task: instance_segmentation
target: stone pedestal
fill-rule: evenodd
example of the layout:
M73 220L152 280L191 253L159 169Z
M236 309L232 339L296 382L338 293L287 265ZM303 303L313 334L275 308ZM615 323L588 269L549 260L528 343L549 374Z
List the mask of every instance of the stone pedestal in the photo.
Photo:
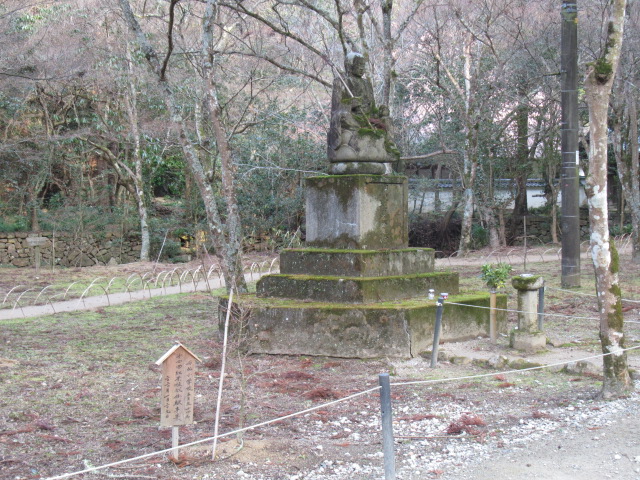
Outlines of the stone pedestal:
M240 332L237 320L232 325L231 338L239 342L245 352L252 354L317 355L347 358L378 358L383 357L406 358L415 357L432 348L437 304L424 298L399 301L364 304L355 304L262 298L243 295L240 299L234 297L235 310L238 318L247 319ZM488 295L457 295L448 298L465 305L445 304L445 308L440 339L445 342L469 340L488 333ZM497 297L497 307L504 310L497 312L498 331L506 332L506 316L507 296L500 293ZM229 297L221 297L218 318L223 327Z
M546 348L546 338L544 334L538 330L537 318L538 312L538 290L544 285L544 281L543 277L535 275L524 274L512 278L512 285L517 291L518 329L511 332L510 341L511 347L520 350L528 352L543 350Z
M449 341L467 339L487 334L489 329L489 295L459 296L459 274L450 272L434 272L434 249L408 248L407 177L368 175L334 175L307 178L306 229L306 248L284 250L281 254L280 274L264 275L258 282L255 296L235 297L234 323L247 322L235 330L244 333L242 342L249 353L323 355L352 358L393 357L413 357L432 346L437 302L428 299L428 291L449 292L453 301L464 305L446 305L441 338ZM219 320L223 326L228 301L222 298L219 307ZM499 331L506 331L506 317L504 312L498 312ZM506 308L506 296L499 296L499 308Z
M408 194L407 178L403 176L359 175L337 175L306 178L307 193L306 198L306 246L336 249L399 249L406 248L408 244L408 220L407 216Z
M383 276L414 275L434 271L434 250L429 248L409 248L394 250L347 250L312 248L285 249L280 255L280 273L285 274L294 274L307 275L311 273L324 276L371 277Z

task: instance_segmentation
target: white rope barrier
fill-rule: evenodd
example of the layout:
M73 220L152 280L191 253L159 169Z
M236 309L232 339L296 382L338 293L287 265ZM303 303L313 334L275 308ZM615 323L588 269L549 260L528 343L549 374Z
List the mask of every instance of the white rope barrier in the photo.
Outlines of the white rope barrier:
M604 354L598 354L577 359L521 369L515 369L498 372L465 376L404 382L393 382L390 386L405 386L451 382L491 377L498 375L517 374L525 372L539 370L600 358L615 354L611 352ZM181 449L251 430L331 406L377 391L381 388L377 386L360 392L297 412L246 427L181 445ZM91 473L108 468L148 458L170 452L174 447L169 448L145 454L135 457L95 467L47 478L46 480L59 480L86 473ZM622 349L625 352L640 349L639 345Z
M251 430L308 413L364 395L379 390L381 386L377 386L367 390L338 399L297 412L249 426L214 436L209 437L179 446L181 449L199 444L213 441L213 440L237 434L242 432ZM103 465L47 478L46 480L59 480L86 473L91 473L108 468L132 462L167 453L173 451L173 447L165 449Z
M279 422L291 418L296 417L371 393L381 389L377 386L367 390L283 416L246 427L202 439L186 444L180 445L180 449L212 441L229 436ZM403 386L442 383L491 377L502 374L516 374L530 371L541 370L549 368L613 355L613 352L593 355L574 360L518 369L474 375L437 379L421 380L391 383L391 386ZM98 466L94 466L81 470L47 478L46 480L59 480L83 474L90 473L164 454L173 451L173 447ZM595 317L580 317L549 313L545 312L544 316L578 319L599 320ZM490 309L490 307L451 302L447 302L446 305L454 305L484 309ZM538 313L509 309L494 308L495 310L516 313ZM624 352L640 349L640 345L623 349ZM566 291L573 293L581 293L548 287L555 290ZM630 323L640 323L635 321L626 321Z
M515 369L499 372L494 372L490 373L441 379L435 379L405 382L392 383L391 386L400 386L424 384L442 383L444 382L466 380L489 377L499 375L504 375L517 373L544 369L593 359L600 358L615 354L612 352L604 354L598 354L577 359L527 368L519 369ZM625 352L633 350L640 349L640 345L627 348L620 350Z
M544 287L547 289L565 292L574 294L579 295L588 296L597 298L597 295L588 293L578 292L570 290L553 287ZM640 303L640 300L635 300L623 298L620 299L625 302L636 303Z
M600 319L597 317L587 317L566 315L550 313L544 312L544 316L551 316L565 318L577 319L596 320ZM444 305L455 305L483 309L493 309L490 307L482 306L452 302L447 301ZM495 308L492 310L499 311L509 312L516 313L522 313L529 314L533 313L537 314L537 311L532 312L530 311L523 311L512 309Z

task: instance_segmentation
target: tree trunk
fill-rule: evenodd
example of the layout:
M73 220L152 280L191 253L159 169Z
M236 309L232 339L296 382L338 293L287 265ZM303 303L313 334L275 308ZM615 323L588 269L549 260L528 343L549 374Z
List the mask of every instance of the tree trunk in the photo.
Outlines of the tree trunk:
M500 248L500 236L498 227L498 223L496 217L496 210L486 205L482 205L480 208L481 213L486 225L487 230L489 235L489 246L493 249Z
M638 229L640 225L640 165L639 158L637 105L635 97L628 91L624 96L622 101L618 103L618 110L615 115L613 140L616 163L619 175L619 179L626 202L629 206L632 225L632 259L634 263L640 263L640 235ZM629 125L626 130L627 138L622 139L622 123Z
M512 214L509 237L511 242L515 240L517 236L524 217L528 212L528 208L526 184L529 171L529 148L528 144L529 136L528 130L529 114L529 110L526 98L526 89L521 84L519 93L521 98L517 111L516 120L517 131L516 170L515 180L516 192L514 202L514 209Z
M135 83L135 75L133 69L133 62L129 42L127 42L126 55L127 53L128 77L128 91L125 96L125 100L131 132L134 142L134 148L133 152L134 162L133 176L132 177L140 222L141 240L140 261L149 261L150 251L150 234L148 220L148 211L146 203L144 183L142 174L143 166L141 151L140 135L138 123L137 96L137 91Z
M226 241L222 250L232 278L229 280L235 279L236 289L239 293L246 293L247 289L244 279L242 264L242 229L235 187L235 175L236 169L227 135L222 124L220 106L218 99L216 79L214 69L214 54L213 31L217 13L216 2L212 0L207 0L205 14L203 20L203 44L202 48L203 62L203 73L205 84L208 113L213 130L220 159L222 189L227 209L226 228Z
M551 235L552 243L557 244L559 243L558 234L557 235L558 229L558 213L557 202L555 199L552 204L551 211ZM557 195L555 197L557 200Z
M463 58L464 62L465 128L465 151L463 157L464 162L462 179L464 191L463 212L459 250L462 253L469 251L472 243L472 227L474 208L474 189L478 164L478 131L476 123L475 125L474 86L471 70L473 37L469 35L465 41Z
M31 221L30 230L33 232L39 232L40 228L39 226L38 209L38 200L36 195L32 193L31 198Z
M382 90L382 104L391 107L390 101L392 89L392 80L393 56L392 51L393 45L391 28L392 22L391 16L393 7L393 0L382 0L381 5L383 22L383 77L382 81L383 85Z
M602 396L608 398L624 394L633 388L628 369L623 330L623 320L621 294L618 278L619 260L615 246L610 239L608 225L607 155L608 143L608 111L610 94L620 55L626 0L614 0L606 45L603 55L593 63L588 72L585 84L589 115L590 134L589 155L589 174L587 180L587 190L591 236L590 240L595 276L600 318L600 338L603 355L604 378Z
M638 124L637 99L633 96L629 95L628 103L629 105L629 128L630 164L630 171L629 179L631 180L630 187L624 188L627 195L627 202L630 208L632 223L632 258L635 263L640 263L640 162L640 157L638 137Z
M438 162L435 173L435 181L436 179L434 190L434 213L438 214L441 213L442 208L442 204L440 196L440 192L439 181L441 179L441 175L442 163Z
M144 33L135 17L128 0L118 0L129 28L135 37L151 69L158 78L162 93L172 122L177 128L179 132L179 140L186 160L203 201L207 220L216 255L220 261L220 264L228 291L235 286L240 294L247 291L246 283L242 272L240 252L236 244L237 233L233 218L231 225L225 225L218 208L214 191L207 179L204 168L193 144L190 139L190 132L183 114L183 110L176 100L172 86L163 74L162 66L157 54ZM226 183L223 187L224 193L228 193L228 188L233 188L232 184Z

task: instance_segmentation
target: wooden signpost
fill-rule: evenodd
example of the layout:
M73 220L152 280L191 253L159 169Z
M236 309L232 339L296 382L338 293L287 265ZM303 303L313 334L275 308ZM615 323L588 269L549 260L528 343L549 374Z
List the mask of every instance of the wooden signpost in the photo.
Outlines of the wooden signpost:
M34 249L34 260L36 271L37 273L40 267L41 261L41 256L40 247L45 245L49 239L46 237L27 237L26 240L27 244Z
M162 367L161 416L161 426L172 426L172 458L178 459L178 427L182 425L193 424L194 393L196 361L201 362L199 358L188 349L178 342L155 362Z

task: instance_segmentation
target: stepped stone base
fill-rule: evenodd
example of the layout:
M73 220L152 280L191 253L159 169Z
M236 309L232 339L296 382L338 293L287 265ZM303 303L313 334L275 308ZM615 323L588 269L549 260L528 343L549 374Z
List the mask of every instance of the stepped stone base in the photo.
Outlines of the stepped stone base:
M368 303L389 301L419 297L425 298L430 288L440 292L458 293L459 278L457 273L445 272L381 277L329 277L281 274L264 276L257 282L257 297L281 298L329 302L358 303Z
M300 249L288 249L281 252L280 257L280 272L284 274L292 274L328 276L363 277L409 275L433 272L434 268L434 250L429 248L411 248L391 250L347 250L302 248Z
M436 310L435 301L421 300L411 300L362 305L349 305L266 299L247 295L234 302L232 336L240 334L243 347L250 354L277 354L327 356L349 358L377 358L381 357L412 358L432 347ZM477 306L489 307L489 294L449 296L450 301L475 306L469 307L445 303L441 339L445 341L456 341L489 335L489 310L473 308ZM229 298L221 298L218 312L221 329L224 324ZM506 333L506 312L497 312L498 332ZM497 308L506 309L507 295L497 295ZM241 329L238 322L245 322Z

